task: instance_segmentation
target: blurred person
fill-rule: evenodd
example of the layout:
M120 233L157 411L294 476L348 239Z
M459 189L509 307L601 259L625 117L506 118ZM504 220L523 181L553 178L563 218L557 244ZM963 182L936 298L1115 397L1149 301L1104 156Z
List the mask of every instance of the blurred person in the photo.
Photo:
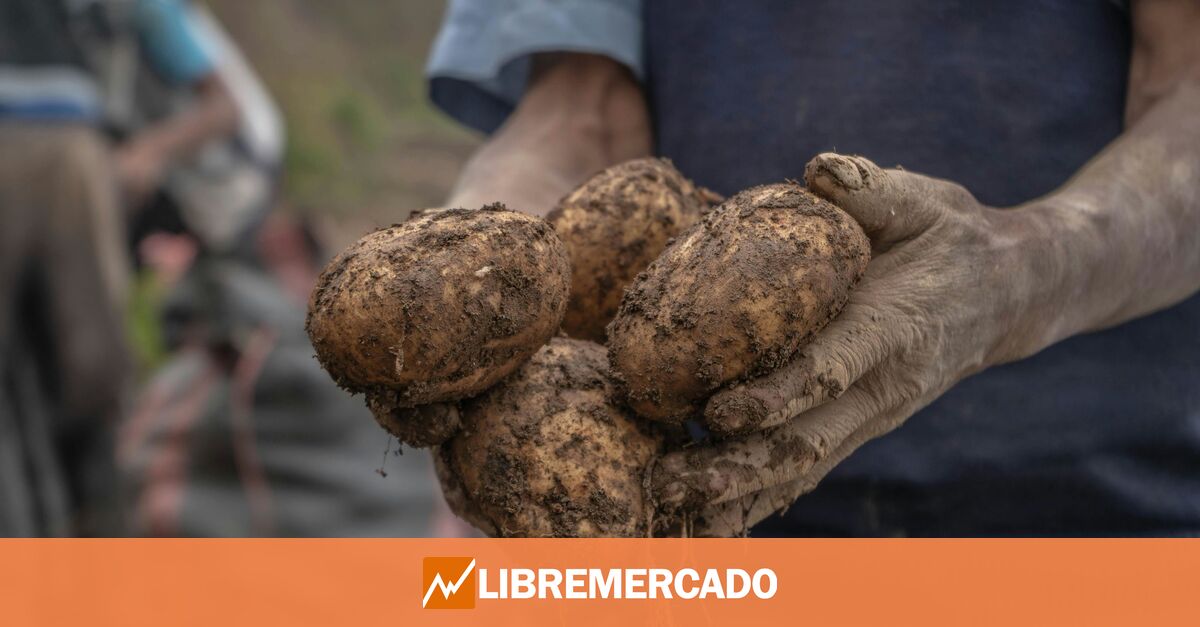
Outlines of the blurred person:
M190 236L157 234L143 244L147 260L164 280L174 277L162 313L169 359L152 373L118 434L118 462L131 498L131 531L140 536L429 536L436 497L428 459L402 451L375 423L362 403L339 390L317 363L304 328L304 311L323 256L311 230L283 213L272 213L238 254L203 253Z
M218 22L201 6L186 7L184 22L238 108L240 123L234 141L209 141L169 169L146 205L134 235L139 259L164 300L154 326L161 328L166 358L148 374L117 433L117 461L132 535L166 536L420 536L429 534L435 499L431 468L423 457L406 454L376 425L363 405L349 398L320 370L303 327L305 305L324 255L311 228L281 211L273 211L286 138L279 109L253 69Z
M236 105L188 25L182 0L0 0L0 239L0 471L0 535L120 534L112 449L112 428L128 391L130 366L123 334L123 309L128 271L125 231L129 213L142 207L177 164L215 139L231 137L239 122Z
M451 0L428 67L432 100L463 123L491 135L466 166L448 205L474 207L499 200L516 209L545 215L561 197L602 167L652 153L668 157L692 180L725 194L804 175L810 188L854 215L872 239L875 258L844 311L782 371L723 392L716 407L741 407L749 435L700 444L662 459L651 485L659 502L694 509L699 534L729 535L783 510L754 530L759 535L1187 535L1200 533L1200 245L1200 8L1194 0L1033 0L1015 2L924 0L721 1L717 0ZM757 466L728 460L765 459Z

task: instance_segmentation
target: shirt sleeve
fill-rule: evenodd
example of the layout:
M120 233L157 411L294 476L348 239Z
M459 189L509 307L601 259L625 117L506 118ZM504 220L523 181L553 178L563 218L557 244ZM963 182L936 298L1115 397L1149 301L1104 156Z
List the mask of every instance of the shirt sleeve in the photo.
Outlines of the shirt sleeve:
M194 82L215 70L214 61L204 49L189 23L184 0L136 0L136 21L139 38L148 61L164 80L177 84L185 84Z
M433 46L427 68L430 97L434 104L465 125L489 133L501 125L521 98L529 75L532 55L539 52L582 52L605 55L629 67L638 78L642 78L642 0L450 0L440 33Z

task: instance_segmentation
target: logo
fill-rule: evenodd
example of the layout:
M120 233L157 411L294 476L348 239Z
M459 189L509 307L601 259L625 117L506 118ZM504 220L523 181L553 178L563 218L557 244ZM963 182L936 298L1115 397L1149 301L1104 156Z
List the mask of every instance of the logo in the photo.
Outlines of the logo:
M673 569L661 568L501 568L494 570L478 567L476 559L471 557L424 557L423 562L422 609L475 609L477 598L486 600L621 599L639 599L724 600L748 598L769 599L776 595L779 583L776 573L771 568L760 568L752 572L741 568Z
M424 557L423 562L423 581L424 595L422 601L422 609L474 609L476 596L476 559L468 557Z

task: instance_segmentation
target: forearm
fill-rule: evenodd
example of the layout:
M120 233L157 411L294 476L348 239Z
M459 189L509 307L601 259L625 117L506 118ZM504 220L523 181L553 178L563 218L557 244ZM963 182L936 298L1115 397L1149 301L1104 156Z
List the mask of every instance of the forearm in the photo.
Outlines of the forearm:
M1030 306L1031 317L1044 321L1034 351L1070 336L1115 325L1175 304L1200 288L1200 81L1183 82L1149 109L1142 118L1051 197L1015 212L1038 212L1031 222L1039 232L1036 240L1048 252L1032 271L1048 293L1038 294L1039 305Z
M625 67L605 58L581 53L539 57L525 97L505 125L475 153L464 169L447 205L473 207L496 201L508 203L512 208L538 215L547 213L556 201L598 171L619 162L649 154L651 147L649 116L641 90Z
M180 113L148 127L136 134L131 141L140 144L141 148L151 151L165 162L170 163L187 156L212 139L232 134L237 128L239 112L223 81L215 75L210 75L197 86L197 97L195 105Z

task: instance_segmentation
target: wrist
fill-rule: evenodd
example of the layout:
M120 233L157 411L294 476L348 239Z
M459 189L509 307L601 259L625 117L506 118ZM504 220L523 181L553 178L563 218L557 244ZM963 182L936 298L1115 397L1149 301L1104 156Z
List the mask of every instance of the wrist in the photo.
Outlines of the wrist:
M502 201L516 209L543 216L561 198L593 174L616 163L650 153L650 135L647 108L641 91L626 68L606 58L592 55L569 54L538 58L529 87L513 115L474 155L464 169L448 203L455 206L477 206L486 202Z
M647 155L651 152L651 128L647 106L643 92L628 68L604 56L576 53L536 55L528 90L517 113L523 118L534 118L554 126L554 132L562 137L562 142L580 146L580 170L586 170L585 175L626 160Z
M1092 206L1090 200L1064 193L1057 193L1018 207L998 211L1002 216L1000 230L1012 244L1006 252L1012 272L1004 280L1014 287L1016 293L1009 337L1001 344L997 364L1030 356L1058 342L1088 329L1090 320L1096 313L1090 288L1092 280L1086 273L1097 265L1095 261L1103 251L1101 235L1084 206Z

